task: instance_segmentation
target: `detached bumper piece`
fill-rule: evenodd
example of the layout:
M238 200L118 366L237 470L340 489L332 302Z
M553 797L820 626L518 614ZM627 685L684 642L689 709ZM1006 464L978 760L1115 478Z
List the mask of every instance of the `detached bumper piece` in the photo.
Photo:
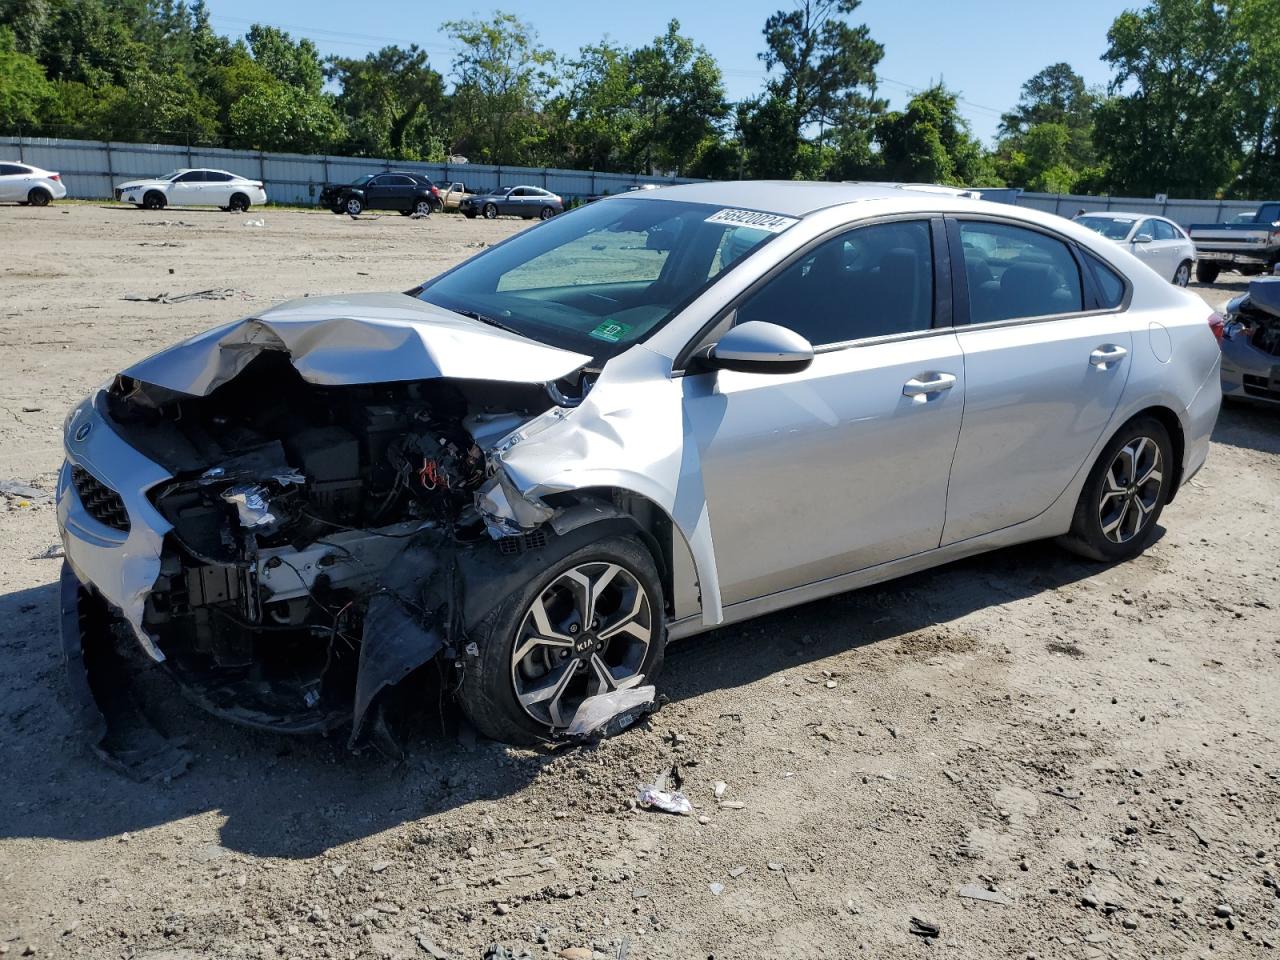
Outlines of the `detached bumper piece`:
M84 587L64 562L61 577L61 632L63 655L72 702L71 713L79 732L98 756L115 770L137 781L173 779L185 772L193 758L182 742L169 739L144 714L135 698L131 681L133 664L118 650L113 618L104 600Z

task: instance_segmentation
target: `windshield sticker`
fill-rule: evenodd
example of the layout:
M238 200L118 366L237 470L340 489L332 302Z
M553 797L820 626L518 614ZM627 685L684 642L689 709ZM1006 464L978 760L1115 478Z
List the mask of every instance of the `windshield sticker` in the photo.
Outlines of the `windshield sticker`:
M719 223L753 228L773 233L780 233L799 221L795 218L749 210L725 208L706 218L706 223Z
M618 343L628 334L631 329L630 325L605 320L590 332L590 336L611 343Z

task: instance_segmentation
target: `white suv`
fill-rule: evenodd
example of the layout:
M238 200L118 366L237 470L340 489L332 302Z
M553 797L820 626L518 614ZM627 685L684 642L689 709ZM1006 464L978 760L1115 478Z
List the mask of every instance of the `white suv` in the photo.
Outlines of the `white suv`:
M29 164L9 162L0 162L0 202L17 202L24 205L45 206L52 200L61 199L68 193L59 173L47 171Z
M267 199L262 182L247 179L223 170L182 168L158 178L136 180L118 184L115 189L115 198L147 209L158 210L170 205L201 205L216 206L224 210L245 211L251 206L265 204Z

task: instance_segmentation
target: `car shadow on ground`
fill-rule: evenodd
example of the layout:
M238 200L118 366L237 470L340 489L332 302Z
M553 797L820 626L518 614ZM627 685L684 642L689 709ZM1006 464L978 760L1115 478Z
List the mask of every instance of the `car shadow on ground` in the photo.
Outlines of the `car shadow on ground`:
M1268 407L1237 401L1224 402L1212 435L1213 442L1274 454L1280 454L1280 406Z
M344 736L288 738L239 728L207 716L172 691L148 703L166 731L187 741L197 756L190 772L171 782L134 783L102 765L81 743L59 701L64 698L57 629L58 587L49 584L0 596L0 719L7 731L0 744L0 764L9 773L10 798L0 809L0 836L93 840L133 833L216 810L226 821L208 840L233 850L260 856L303 858L476 800L502 800L526 787L555 755L514 749L459 734L456 713L439 685L427 685L419 720L402 732L407 755L399 764L374 754L351 755ZM744 686L783 670L860 647L902 640L919 631L957 620L975 609L1009 602L1096 574L1100 566L1077 560L1050 543L1014 547L673 643L660 685L672 701L691 700L709 691Z

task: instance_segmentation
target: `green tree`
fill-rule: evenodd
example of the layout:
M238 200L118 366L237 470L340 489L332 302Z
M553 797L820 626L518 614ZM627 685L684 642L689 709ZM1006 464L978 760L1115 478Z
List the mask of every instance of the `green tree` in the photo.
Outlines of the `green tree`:
M278 82L306 94L319 95L323 84L324 73L317 48L310 40L303 38L295 42L288 33L273 27L254 24L245 36L254 60L260 65Z
M1212 197L1232 180L1240 155L1241 139L1232 82L1240 52L1228 22L1227 9L1213 0L1152 0L1143 10L1122 12L1108 31L1109 46L1102 58L1112 65L1111 97L1100 105L1096 119L1096 143L1107 165L1112 192L1146 195L1162 192L1185 197Z
M632 152L631 142L638 124L636 106L641 89L633 77L631 55L625 48L604 41L581 49L576 58L562 62L563 78L559 92L547 105L548 130L545 145L555 155L562 157L566 165L604 171L629 169Z
M679 33L679 21L672 19L665 34L631 54L631 73L636 93L637 123L630 142L632 163L650 173L659 168L680 173L693 162L702 143L713 138L718 124L728 113L720 69L707 51Z
M309 153L326 151L331 145L341 140L345 132L343 124L327 99L281 83L260 86L234 103L229 112L228 131L237 143L253 149Z
M875 117L886 106L876 95L876 68L883 56L883 46L872 39L866 24L853 26L845 19L857 10L861 0L797 0L792 10L780 10L767 19L763 32L767 48L760 56L771 76L761 97L749 104L741 126L749 171L756 176L788 178L800 174L802 153L813 156L808 135L816 125L818 140L826 139L827 131L837 131L837 141L858 152L866 146Z
M0 25L0 126L8 127L47 122L49 111L56 99L56 88L48 81L43 68L35 58L18 50L15 36L12 29Z
M1227 192L1232 195L1248 198L1270 198L1280 191L1280 17L1273 0L1228 0L1227 7L1233 48L1241 52L1234 61L1230 80L1240 120L1238 130L1244 149L1238 176Z
M1008 182L1034 191L1071 192L1078 182L1097 173L1097 161L1093 143L1093 117L1098 98L1086 88L1083 78L1066 63L1055 63L1042 70L1023 84L1021 97L1013 110L1003 115L995 162L1001 177Z
M512 14L498 11L488 20L466 20L446 22L445 28L461 45L452 65L455 85L452 101L454 146L474 159L492 163L530 162L543 133L541 110L555 83L549 70L555 55L539 45L533 27Z
M875 135L880 147L880 159L884 174L889 180L975 186L996 184L998 179L982 146L970 134L968 124L958 111L957 96L939 83L915 95L909 102L905 111L887 113L877 122Z
M43 32L49 13L47 0L0 0L0 24L10 29L13 35L13 48L18 52L34 56L39 54Z
M338 109L347 119L351 147L360 153L391 156L406 159L439 158L443 153L441 112L445 101L442 75L428 64L428 54L414 44L406 48L388 46L361 59L331 57L326 64L326 74L341 85L342 90L337 99Z

